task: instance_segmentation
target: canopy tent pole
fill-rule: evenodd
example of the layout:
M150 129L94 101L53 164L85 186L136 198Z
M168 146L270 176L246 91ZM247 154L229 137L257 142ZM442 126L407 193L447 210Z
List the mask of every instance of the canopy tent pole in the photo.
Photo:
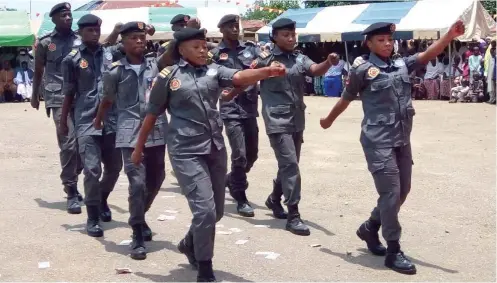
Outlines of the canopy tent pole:
M449 81L449 101L451 98L451 92L450 94L452 87L452 82L453 72L453 68L452 63L453 65L452 50L452 41L449 45L449 75L448 73Z
M350 72L350 67L348 55L348 50L347 43L348 42L344 41L345 49L345 55L347 66L347 76L349 76Z

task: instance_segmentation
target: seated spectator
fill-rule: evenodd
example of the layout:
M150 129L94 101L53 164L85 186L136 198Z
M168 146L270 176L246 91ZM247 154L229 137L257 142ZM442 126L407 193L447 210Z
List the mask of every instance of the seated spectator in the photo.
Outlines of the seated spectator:
M15 83L14 82L14 71L11 67L11 65L9 61L4 61L3 64L3 68L0 72L0 102L11 102L15 99L14 98L17 93L17 87Z
M473 81L471 84L471 91L470 89L471 97L471 102L482 102L484 97L484 84L483 77L480 73L475 73L473 77Z
M472 54L469 58L470 83L474 78L476 73L477 74L481 74L481 65L483 61L483 57L480 54L480 49L478 46L474 46Z
M33 76L34 74L32 70L28 68L28 64L26 61L22 61L24 62L21 62L21 68L17 73L16 77L14 81L17 85L17 99L20 101L30 101L32 93L32 82Z
M463 81L461 85L452 88L451 91L451 101L450 99L449 103L463 102L466 102L468 98L469 90L470 90L469 83L468 81Z

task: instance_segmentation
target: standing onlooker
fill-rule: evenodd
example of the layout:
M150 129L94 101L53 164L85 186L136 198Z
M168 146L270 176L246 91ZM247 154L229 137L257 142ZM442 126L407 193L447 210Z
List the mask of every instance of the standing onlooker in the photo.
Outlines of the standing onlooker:
M440 75L443 73L443 65L439 62L437 58L435 58L428 63L426 67L426 72L424 76L424 81L423 83L425 87L427 94L427 100L433 100L438 99L440 89L439 80Z
M14 78L15 74L13 69L11 67L10 61L7 61L7 60L3 62L3 68L0 72L0 102L10 102L14 100L14 96L16 95L17 91L17 87L15 83L14 82Z
M342 75L344 71L345 61L340 59L337 65L332 65L329 70L325 74L323 82L324 86L324 95L328 97L340 97L343 85L342 84Z
M462 61L461 68L463 72L462 73L463 82L465 80L469 81L469 73L470 75L469 66L469 57L468 57L465 52L462 56Z
M471 56L469 58L470 82L472 82L475 74L481 74L481 64L483 60L483 58L480 53L480 49L478 46L474 46L476 47L473 47L473 52Z
M17 92L18 100L29 101L30 101L32 94L32 81L34 73L32 72L34 71L29 68L28 67L28 62L24 61L22 62L21 63L21 69L17 71L16 77L14 81L17 85Z
M490 49L491 59L489 66L488 75L487 81L491 83L488 83L487 91L489 94L489 99L487 102L492 104L496 104L496 77L497 69L496 52L496 48L494 47ZM493 41L494 45L492 46L495 46L495 41Z

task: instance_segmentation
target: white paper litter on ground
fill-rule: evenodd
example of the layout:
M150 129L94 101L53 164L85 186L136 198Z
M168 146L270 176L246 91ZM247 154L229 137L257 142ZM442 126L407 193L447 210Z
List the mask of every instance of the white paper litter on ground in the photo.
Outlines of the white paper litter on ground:
M276 253L272 253L268 255L264 258L274 260L280 256L280 254Z
M229 230L235 233L243 232L242 231L242 230L238 228L230 228Z
M216 226L214 227L218 228L222 228L225 226L222 224L216 224Z
M38 264L38 268L41 269L45 269L50 267L50 263L48 262L39 262Z
M163 212L171 214L176 214L179 212L175 210L166 210Z
M132 270L129 268L115 268L117 274L125 274L132 273Z
M312 247L321 247L321 244L311 244L313 245L309 245Z
M243 245L249 241L247 240L238 240L234 243L237 245Z
M165 215L161 215L156 219L160 221L170 220L174 220L176 217L177 216Z
M262 255L266 256L271 254L274 252L259 252L261 251L254 253L257 255Z
M225 235L230 235L233 233L230 231L217 231L216 234Z
M271 226L269 225L254 225L254 227L259 228L268 228Z
M131 244L132 240L123 240L117 245L123 246L127 246Z
M72 228L66 230L68 231L82 231L86 229L83 227L79 227L81 228Z
M162 196L162 198L174 198L177 196L171 195L166 195Z

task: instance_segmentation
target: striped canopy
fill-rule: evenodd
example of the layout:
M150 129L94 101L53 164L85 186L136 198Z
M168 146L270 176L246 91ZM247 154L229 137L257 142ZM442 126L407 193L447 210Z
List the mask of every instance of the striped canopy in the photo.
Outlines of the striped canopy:
M231 8L214 8L210 7L188 8L156 7L145 7L139 8L81 11L73 11L73 30L78 30L77 22L82 16L89 13L94 14L102 19L102 24L101 28L102 32L101 40L105 39L112 31L117 22L125 23L131 21L141 21L145 23L154 25L156 32L154 36L147 38L157 40L162 39L164 40L171 39L173 32L171 29L170 21L176 14L186 14L198 18L201 22L202 27L208 30L207 36L212 38L223 37L216 26L223 15L230 14L239 14L237 7ZM49 33L54 29L54 25L46 12L38 33L39 36Z
M377 22L390 22L396 24L396 32L394 36L398 39L432 39L439 38L441 34L445 34L453 23L459 19L465 22L467 32L458 40L470 40L474 38L482 38L488 36L495 36L496 30L496 23L480 3L476 0L453 0L449 1L439 0L421 0L423 1L378 3L305 9L292 9L287 11L258 31L257 35L258 41L268 41L272 23L279 18L290 18L296 22L298 41L305 42L350 41L365 39L360 33L371 24Z

